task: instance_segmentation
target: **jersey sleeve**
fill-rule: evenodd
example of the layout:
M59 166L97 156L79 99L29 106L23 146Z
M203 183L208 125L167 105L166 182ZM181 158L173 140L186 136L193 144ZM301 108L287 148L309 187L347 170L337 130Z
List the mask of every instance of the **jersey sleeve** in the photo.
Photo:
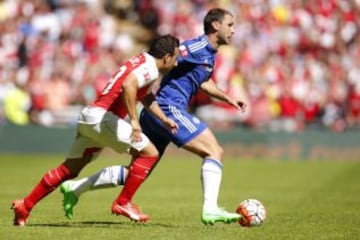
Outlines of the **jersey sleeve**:
M132 73L135 75L138 82L139 89L140 88L146 86L150 84L156 80L159 76L159 73L156 67L146 64L145 64L141 66L135 69L134 69Z
M198 65L194 70L193 68L192 74L193 79L199 83L200 86L201 84L209 79L211 79L210 78L212 74L212 68L207 65Z
M132 74L134 74L138 82L138 87L140 88L145 86L146 85L146 81L145 72L144 72L142 67L140 67L132 71ZM150 84L150 81L149 82Z

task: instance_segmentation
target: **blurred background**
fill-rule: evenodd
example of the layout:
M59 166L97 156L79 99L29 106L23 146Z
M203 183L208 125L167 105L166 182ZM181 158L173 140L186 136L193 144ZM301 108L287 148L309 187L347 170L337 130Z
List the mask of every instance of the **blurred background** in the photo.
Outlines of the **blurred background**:
M225 0L221 1L191 0L164 1L158 0L2 0L0 4L0 125L3 129L0 138L6 140L17 126L33 126L51 128L74 129L77 115L82 107L93 100L122 62L134 54L147 49L148 44L156 35L170 33L184 40L203 34L202 20L206 12L212 7L224 7L235 14L235 32L232 45L222 47L219 51L213 77L219 87L233 96L243 100L248 104L247 112L242 114L223 104L199 93L193 100L189 109L208 123L216 131L230 130L233 134L240 129L250 136L261 133L305 133L321 132L327 136L318 138L320 142L343 141L339 136L343 134L353 134L355 147L359 147L360 110L360 0ZM351 153L354 158L360 158L358 153ZM7 128L13 129L5 134Z

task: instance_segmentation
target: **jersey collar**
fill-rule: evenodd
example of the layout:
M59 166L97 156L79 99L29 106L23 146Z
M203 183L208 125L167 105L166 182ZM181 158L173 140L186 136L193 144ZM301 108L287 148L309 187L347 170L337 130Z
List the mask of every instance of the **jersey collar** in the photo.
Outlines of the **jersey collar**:
M208 50L208 51L212 53L216 53L217 51L218 50L214 48L209 41L208 37L205 35L203 35L202 38L205 39L206 39L207 43L208 43L206 47Z

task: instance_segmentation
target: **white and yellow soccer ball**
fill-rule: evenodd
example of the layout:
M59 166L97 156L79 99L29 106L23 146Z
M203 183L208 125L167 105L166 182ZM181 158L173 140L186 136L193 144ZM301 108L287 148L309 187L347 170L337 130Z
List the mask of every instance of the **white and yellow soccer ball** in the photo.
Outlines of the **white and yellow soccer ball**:
M243 217L239 220L239 224L242 226L250 227L259 226L266 220L267 216L267 212L265 207L259 200L253 199L246 199L239 204L236 210L236 212L240 214Z

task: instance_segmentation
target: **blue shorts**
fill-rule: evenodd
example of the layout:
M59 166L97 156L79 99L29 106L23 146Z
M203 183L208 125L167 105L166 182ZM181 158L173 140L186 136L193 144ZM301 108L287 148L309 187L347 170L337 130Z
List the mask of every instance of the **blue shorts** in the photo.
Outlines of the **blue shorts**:
M171 141L179 147L181 147L193 139L207 128L207 125L196 117L190 114L184 109L169 105L162 105L161 108L167 117L171 118L173 120L178 124L179 128L177 133L173 134L167 130L159 120L149 112L145 109L143 109L140 115L140 122L143 132L150 140L154 144L161 155L162 155L166 147Z

